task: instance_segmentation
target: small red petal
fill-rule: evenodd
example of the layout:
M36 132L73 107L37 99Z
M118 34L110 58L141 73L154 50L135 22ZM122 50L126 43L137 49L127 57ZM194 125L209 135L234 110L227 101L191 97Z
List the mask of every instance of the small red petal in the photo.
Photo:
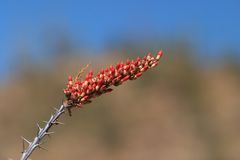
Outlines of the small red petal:
M89 72L90 75L94 75L93 74L92 68Z
M135 77L137 78L141 76L142 76L142 72L140 72L136 74Z
M164 51L160 50L157 55L156 58L156 60L158 60L163 56L163 52Z
M131 67L129 65L125 65L123 68L126 70L127 70Z
M102 85L101 88L102 90L106 89L106 85Z
M129 65L130 64L130 60L128 59L127 58L126 64Z
M112 64L111 64L109 68L111 70L114 68Z
M136 61L140 61L140 58L138 57L137 56Z
M68 81L72 81L72 76L68 76Z
M89 97L90 96L85 96L82 98L81 99L82 102L87 100Z
M144 71L146 71L149 67L148 66L144 66Z
M144 55L143 60L146 60L148 58L145 56Z
M119 62L116 66L117 71L120 67L120 63Z
M130 77L129 75L125 76L121 81L123 82L127 81Z

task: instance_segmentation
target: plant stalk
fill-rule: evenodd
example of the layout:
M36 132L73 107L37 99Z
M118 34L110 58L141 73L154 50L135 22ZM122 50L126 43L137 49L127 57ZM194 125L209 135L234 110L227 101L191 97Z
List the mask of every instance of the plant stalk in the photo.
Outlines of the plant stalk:
M43 138L47 135L49 135L53 133L54 132L49 132L50 128L54 125L60 124L61 123L57 121L60 116L65 112L66 107L63 103L60 107L61 108L56 109L55 113L51 115L50 119L44 123L46 123L46 124L42 129L37 123L38 129L38 131L36 136L32 142L31 142L27 140L23 137L22 137L24 141L28 143L28 146L25 150L25 147L23 153L22 151L22 156L20 160L27 160L36 148L42 148L43 150L43 147L41 147L41 142Z

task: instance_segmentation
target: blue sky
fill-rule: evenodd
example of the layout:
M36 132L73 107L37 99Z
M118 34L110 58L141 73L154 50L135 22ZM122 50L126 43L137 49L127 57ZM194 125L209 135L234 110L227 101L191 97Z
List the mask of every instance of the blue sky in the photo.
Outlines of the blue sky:
M156 34L163 38L185 37L191 41L194 46L198 49L200 54L204 52L216 56L220 55L221 51L226 48L231 48L240 52L240 14L240 1L226 0L203 0L199 1L183 0L179 1L175 0L134 0L123 0L119 1L105 0L98 1L96 0L88 0L84 1L76 0L48 0L34 1L28 0L18 1L10 0L8 1L0 0L0 75L7 73L15 58L17 57L16 52L19 46L26 44L30 46L35 56L41 56L41 49L43 42L43 36L49 28L57 26L66 31L70 34L76 43L84 41L87 46L95 49L96 51L101 50L112 37L131 32L136 35L147 34Z

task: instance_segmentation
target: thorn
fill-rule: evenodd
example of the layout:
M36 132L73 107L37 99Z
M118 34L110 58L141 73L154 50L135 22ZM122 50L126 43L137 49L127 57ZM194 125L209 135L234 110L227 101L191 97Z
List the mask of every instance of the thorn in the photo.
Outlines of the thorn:
M40 132L42 129L38 123L37 122L37 126Z
M44 142L40 142L39 145L42 145L46 143L46 141L42 141Z
M48 121L47 121L43 121L41 122L48 123Z
M63 125L64 125L64 123L57 121L53 123L56 125L60 125L58 124Z
M58 109L54 107L52 108L56 111L58 111Z
M22 141L22 146L23 148L22 153L24 153L25 149L25 144L23 139Z
M30 145L31 143L31 142L27 140L27 139L22 136L21 138Z
M54 132L46 132L45 135L49 135L54 134Z
M38 148L39 148L43 150L48 151L47 149L39 145L38 144Z

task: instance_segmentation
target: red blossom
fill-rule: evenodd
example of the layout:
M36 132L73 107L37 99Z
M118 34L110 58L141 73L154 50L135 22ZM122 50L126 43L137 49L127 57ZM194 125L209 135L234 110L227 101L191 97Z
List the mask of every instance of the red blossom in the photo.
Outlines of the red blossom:
M68 81L66 89L64 89L64 93L67 98L68 103L72 106L80 107L84 104L91 102L91 99L99 96L105 93L111 92L114 89L110 88L113 86L117 86L123 83L128 80L134 80L142 76L142 74L150 68L155 67L158 63L163 54L162 50L158 52L156 58L149 53L141 59L141 58L137 57L137 59L130 61L128 58L125 63L121 62L115 66L111 65L104 70L100 70L94 77L92 69L86 74L85 79L79 79L79 74L74 80L71 75L68 77ZM85 68L80 72L82 73L85 69Z

